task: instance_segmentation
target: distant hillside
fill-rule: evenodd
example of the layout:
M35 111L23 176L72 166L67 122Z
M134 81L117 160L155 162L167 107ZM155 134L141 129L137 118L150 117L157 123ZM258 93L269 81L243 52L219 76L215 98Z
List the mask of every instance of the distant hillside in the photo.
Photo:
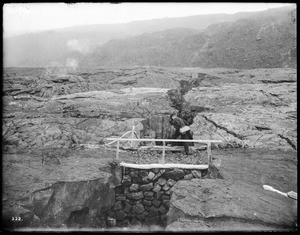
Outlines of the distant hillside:
M296 10L289 8L284 8L266 11L234 22L210 25L204 32L210 35L206 45L195 61L195 65L200 65L204 67L223 67L246 68L272 68L289 66L296 67L296 31L295 14Z
M4 67L41 67L57 65L58 66L75 66L80 58L88 53L92 52L95 48L112 39L119 39L126 38L152 32L167 30L173 28L183 27L192 29L201 30L212 24L220 22L233 21L250 15L254 13L239 13L231 15L225 14L204 15L184 17L156 19L152 20L137 21L124 24L88 25L82 26L70 27L62 29L26 34L8 38L4 38Z
M178 67L185 66L183 67L193 66L192 62L194 57L194 53L198 48L203 46L206 41L207 35L194 30L182 28L178 28L154 33L147 33L140 36L122 40L111 40L102 47L97 50L91 55L86 56L83 60L80 65L84 67L89 66L98 66L105 65L109 66L118 65L151 65L155 66Z
M81 62L81 66L126 65L144 65L186 67L216 67L239 68L263 68L292 67L296 67L296 25L293 17L295 17L295 8L286 8L274 9L249 15L233 22L225 22L213 24L201 31L189 29L179 28L156 32L121 40L112 40L85 57Z
M139 21L123 24L76 26L63 29L22 35L4 39L4 67L33 67L66 66L74 67L81 66L97 66L110 65L114 66L125 65L144 65L190 67L198 66L205 67L230 67L250 68L296 66L296 26L292 20L295 15L295 7L285 7L259 12L244 12L230 15L224 14L196 16Z

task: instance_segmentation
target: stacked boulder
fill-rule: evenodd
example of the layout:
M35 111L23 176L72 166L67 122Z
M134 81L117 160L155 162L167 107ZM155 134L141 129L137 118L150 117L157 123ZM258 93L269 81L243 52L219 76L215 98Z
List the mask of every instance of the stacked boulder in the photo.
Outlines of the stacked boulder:
M116 202L109 212L109 220L115 220L115 225L120 227L137 226L145 226L158 225L164 227L166 226L167 218L167 213L169 209L170 201L172 192L171 189L179 180L189 180L193 178L202 178L207 176L207 170L185 170L176 168L168 169L147 169L123 168L122 184L115 188L115 196Z

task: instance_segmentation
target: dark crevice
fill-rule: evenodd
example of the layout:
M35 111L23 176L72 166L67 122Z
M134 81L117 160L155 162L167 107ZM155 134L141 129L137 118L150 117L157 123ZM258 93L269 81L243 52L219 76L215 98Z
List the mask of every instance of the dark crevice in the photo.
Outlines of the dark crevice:
M224 130L228 133L241 140L243 140L243 136L239 135L234 132L229 130L225 127L222 126L218 124L212 120L211 120L204 115L200 115L203 117L208 121L214 125L216 127L220 129Z
M251 219L235 217L227 216L220 216L206 217L203 215L190 215L186 214L180 209L176 207L176 215L172 220L168 221L169 223L167 224L170 224L176 221L180 218L184 218L188 220L195 220L202 221L209 227L214 227L214 224L218 224L231 222L245 224L251 224L254 226L260 226L258 225L269 227L280 229L290 229L290 226L288 225L275 223L267 222L257 219Z
M205 112L210 112L214 110L211 108L200 106L191 105L190 108L191 106L191 111L194 112L198 113Z
M111 82L111 84L115 84L128 85L132 85L137 83L137 82L136 78L135 80L123 81L119 81Z
M271 95L277 97L279 97L279 94L268 93Z
M68 227L72 227L73 224L78 224L82 226L84 225L85 219L88 213L89 213L89 209L90 208L86 207L80 210L76 210L71 212L69 218L64 222L66 223Z
M289 116L286 118L293 119L297 119L297 117L295 116Z
M279 137L287 141L287 142L292 148L296 150L296 147L294 143L293 145L293 143L289 138L282 136L284 135L278 134Z
M282 224L267 222L257 219L251 219L235 217L225 216L219 216L217 217L210 217L204 218L204 221L210 223L210 222L214 223L216 222L218 223L223 222L227 222L231 221L232 222L236 222L244 224L249 223L247 224L252 224L256 226L259 225L270 227L279 228L285 228L290 229L290 227L291 226Z
M267 127L258 126L254 126L257 130L261 131L266 130L271 130L271 128Z
M261 92L268 97L268 95L270 95L274 97L275 97L282 102L284 102L284 100L283 100L278 96L280 96L279 94L267 93L265 91L261 90L259 91ZM286 104L282 104L284 103L279 104L272 102L263 102L264 105L265 103L268 104L278 107L279 106L289 106Z
M269 80L260 80L261 82L266 84L271 83L275 84L282 83L296 83L296 81L294 80L279 80L275 81Z
M171 89L167 91L167 95L169 100L169 104L170 106L178 111L177 114L179 117L185 120L190 124L188 125L192 125L194 121L194 119L198 112L201 112L207 110L205 107L201 107L193 106L189 103L191 102L186 101L184 96L189 92L192 88L200 86L202 80L199 78L190 81L182 80L179 81L179 87L176 89Z

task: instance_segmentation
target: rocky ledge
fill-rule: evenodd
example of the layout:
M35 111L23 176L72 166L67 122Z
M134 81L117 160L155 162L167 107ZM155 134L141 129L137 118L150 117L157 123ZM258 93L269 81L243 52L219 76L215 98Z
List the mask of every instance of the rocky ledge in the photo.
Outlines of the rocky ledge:
M290 198L285 198L280 195L274 195L272 192L266 191L259 185L256 186L239 181L217 180L192 179L191 181L179 181L172 189L172 195L168 217L168 224L165 231L242 231L280 231L289 230L297 227L297 201Z

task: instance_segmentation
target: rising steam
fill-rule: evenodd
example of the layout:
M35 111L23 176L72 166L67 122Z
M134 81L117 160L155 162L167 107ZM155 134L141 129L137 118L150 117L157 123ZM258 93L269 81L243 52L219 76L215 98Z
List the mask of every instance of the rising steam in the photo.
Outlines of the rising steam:
M77 51L84 54L88 53L90 50L90 46L91 44L89 40L87 39L79 39L81 40L76 39L72 39L67 42L67 47L68 45L69 50L73 51Z
M72 58L68 58L66 62L66 66L69 67L70 67L74 70L76 70L76 69L78 65L78 61L77 60Z

